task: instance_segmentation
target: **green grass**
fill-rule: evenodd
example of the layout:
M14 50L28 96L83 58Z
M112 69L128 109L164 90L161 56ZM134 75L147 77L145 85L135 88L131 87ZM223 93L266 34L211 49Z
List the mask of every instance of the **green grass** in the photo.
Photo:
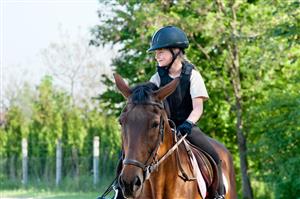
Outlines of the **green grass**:
M53 180L48 181L44 180L31 179L25 187L20 180L14 180L0 179L0 199L4 198L19 199L66 199L95 199L103 193L108 187L113 180L108 177L102 177L100 183L96 186L94 186L90 176L82 176L81 178L77 178L65 177L61 182L60 186L56 186Z
M71 192L51 191L32 189L19 189L17 190L1 190L0 193L0 198L23 199L96 199L99 195L99 193L93 192L86 192L88 193L80 192Z

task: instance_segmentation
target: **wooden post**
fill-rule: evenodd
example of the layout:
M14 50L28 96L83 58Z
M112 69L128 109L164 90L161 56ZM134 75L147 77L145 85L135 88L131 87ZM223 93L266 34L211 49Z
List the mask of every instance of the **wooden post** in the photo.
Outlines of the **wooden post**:
M62 171L62 144L61 139L59 139L57 140L56 151L56 183L57 187L59 185L61 181Z
M98 183L99 179L99 136L95 136L93 142L93 166L94 182L93 180L94 184L95 186Z
M22 180L22 184L26 185L28 181L28 145L27 140L26 138L22 138L22 174L23 178Z

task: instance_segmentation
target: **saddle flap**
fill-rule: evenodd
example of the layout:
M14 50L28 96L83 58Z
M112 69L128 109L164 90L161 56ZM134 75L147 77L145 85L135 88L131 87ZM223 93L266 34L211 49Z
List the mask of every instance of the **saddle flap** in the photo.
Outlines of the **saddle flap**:
M211 156L206 152L196 146L192 144L187 140L185 140L188 145L188 146L185 147L189 147L191 152L194 154L194 158L195 157L198 164L198 166L202 174L208 188L208 196L210 199L210 193L213 194L218 189L219 179L218 173L217 166L215 162Z

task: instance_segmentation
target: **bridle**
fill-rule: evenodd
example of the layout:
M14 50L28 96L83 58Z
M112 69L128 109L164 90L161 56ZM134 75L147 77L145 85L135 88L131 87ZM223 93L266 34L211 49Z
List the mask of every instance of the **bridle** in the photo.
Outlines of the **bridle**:
M160 117L159 130L159 137L156 142L155 148L152 151L146 162L144 163L134 159L130 159L126 158L123 160L123 164L126 165L132 165L140 168L143 172L143 182L145 182L148 178L149 180L150 175L153 171L157 170L160 164L176 150L179 145L184 139L187 136L182 136L180 140L177 141L158 161L157 154L160 146L164 139L164 122L162 114ZM146 103L137 103L140 105L149 105L156 106L163 110L164 108L163 103L153 102L148 102ZM136 105L138 104L132 103L127 103L130 104ZM175 135L173 134L173 136L177 136Z

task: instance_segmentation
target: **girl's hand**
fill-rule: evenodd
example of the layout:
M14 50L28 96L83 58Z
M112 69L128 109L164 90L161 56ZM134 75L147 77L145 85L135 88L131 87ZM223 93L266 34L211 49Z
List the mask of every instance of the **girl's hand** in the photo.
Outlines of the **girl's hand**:
M184 122L180 125L179 125L177 129L178 133L180 133L183 137L185 134L189 134L187 135L191 134L191 131L193 127L194 126L196 125L192 122L188 120L187 120Z

